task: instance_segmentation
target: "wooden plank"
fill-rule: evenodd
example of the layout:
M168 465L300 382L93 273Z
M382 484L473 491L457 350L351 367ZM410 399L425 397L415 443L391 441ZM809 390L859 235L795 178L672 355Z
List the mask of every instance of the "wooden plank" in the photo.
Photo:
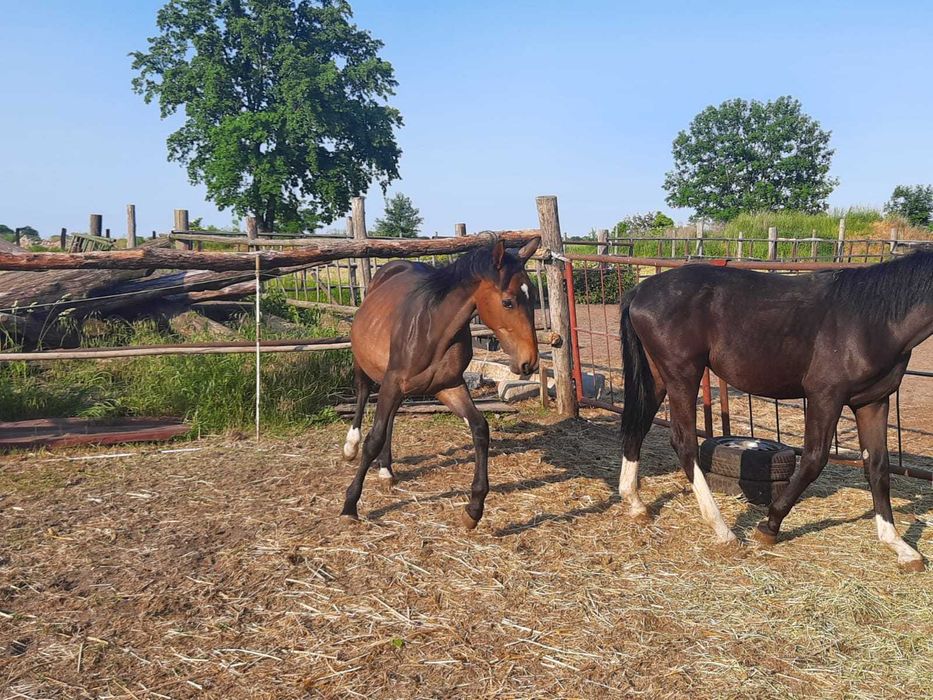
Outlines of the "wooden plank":
M426 414L449 413L449 409L442 404L433 402L409 403L403 403L398 410L399 413L416 414ZM513 406L497 400L475 400L475 404L479 411L497 413L515 413L519 410ZM356 403L346 403L336 405L335 410L338 414L345 415L355 413Z
M152 345L112 348L82 348L33 352L0 352L0 361L24 361L105 359L144 356L173 355L234 354L255 353L256 341L233 341L192 344ZM346 349L350 347L349 337L335 337L300 340L269 340L260 342L260 353L323 351Z
M53 448L85 444L99 444L104 445L130 442L161 441L185 434L190 430L190 426L179 419L137 417L106 420L74 418L43 419L13 422L0 422L0 450L31 448L42 446Z
M0 270L125 269L198 269L218 271L242 271L255 269L256 253L178 251L170 249L137 248L110 252L72 253L12 253L0 252ZM302 265L354 257L418 257L435 254L441 255L460 253L489 245L492 236L480 234L459 238L437 239L375 239L340 241L324 245L319 242L290 251L264 251L258 254L262 270ZM519 247L541 233L536 229L494 232L508 247Z

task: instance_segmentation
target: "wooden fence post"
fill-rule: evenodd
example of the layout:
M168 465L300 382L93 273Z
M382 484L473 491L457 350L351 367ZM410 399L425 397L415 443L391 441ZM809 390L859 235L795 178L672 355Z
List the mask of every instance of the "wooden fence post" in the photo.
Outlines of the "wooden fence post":
M578 416L578 407L572 381L571 344L568 300L564 287L564 262L552 256L546 263L546 270L552 329L558 333L563 341L559 347L552 348L553 368L555 381L557 410L561 416L574 417ZM538 196L536 202L543 246L552 253L562 255L563 251L556 196Z
M105 238L109 239L111 237L110 228L106 228L105 231Z
M365 208L365 198L361 196L357 196L352 198L351 216L352 220L352 235L354 240L364 240L368 238L366 227ZM362 294L364 297L371 281L371 265L369 257L357 259L360 266L363 290Z
M126 248L136 248L136 213L134 204L127 204L127 227Z
M14 244L19 247L21 243L21 235L22 229L18 227L14 229Z
M740 261L744 256L744 234L741 230L738 234L737 243L737 257Z
M892 255L895 251L897 243L897 230L894 226L889 229L889 238L890 252Z
M246 227L246 235L249 240L254 241L258 238L258 224L255 216L248 216L245 221ZM251 245L250 249L253 249Z
M768 228L768 259L773 261L777 259L777 228L773 226Z
M189 214L187 209L174 209L174 218L173 231L186 232L189 230ZM185 250L190 249L188 243L184 241L176 241L176 248L180 250Z
M100 237L102 234L102 215L98 214L91 214L89 224L89 234L91 235Z
M608 241L609 233L608 229L599 229L596 233L598 243L597 252L600 255L609 255L609 246Z
M62 226L60 234L60 247L62 251L66 250L67 242L67 229Z
M466 223L456 223L455 226L455 237L462 237L467 235Z
M701 219L696 222L696 243L695 256L704 256L704 242L703 238L704 234L704 223Z
M363 292L359 285L357 274L357 266L361 265L362 259L348 260L349 280L349 285L351 300L351 305L356 306L363 300L358 298L358 292ZM353 239L354 232L352 215L346 217L346 239Z
M845 217L843 215L839 221L837 242L836 259L837 262L843 262L844 253L846 229Z

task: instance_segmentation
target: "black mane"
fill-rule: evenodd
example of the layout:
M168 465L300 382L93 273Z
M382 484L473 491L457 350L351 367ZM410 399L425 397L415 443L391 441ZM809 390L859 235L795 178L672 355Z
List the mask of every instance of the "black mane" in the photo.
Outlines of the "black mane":
M862 316L877 320L902 320L912 308L921 303L933 303L933 251L920 249L905 256L867 267L847 269L826 273L832 276L831 297L833 302Z
M448 265L441 267L427 266L429 273L416 292L422 294L433 304L438 303L452 290L479 279L486 279L499 286L500 272L493 264L492 253L494 244L462 254ZM518 263L514 255L507 252L502 264L509 266Z

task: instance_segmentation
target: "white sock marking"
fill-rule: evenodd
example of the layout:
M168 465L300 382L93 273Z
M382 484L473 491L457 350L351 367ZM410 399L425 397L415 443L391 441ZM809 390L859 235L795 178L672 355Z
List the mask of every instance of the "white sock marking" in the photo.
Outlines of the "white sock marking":
M379 478L388 480L394 478L392 472L388 468L380 467L378 474Z
M912 561L921 560L922 556L901 538L893 524L887 521L881 516L876 514L875 519L878 537L881 542L898 554L898 563L904 563Z
M623 500L627 501L630 507L629 510L630 515L638 515L643 513L647 513L647 509L641 500L638 491L638 473L639 461L630 461L623 457L619 480L618 491Z
M718 543L726 543L737 538L725 523L699 466L695 461L694 468L692 488L697 499L702 518L714 529Z
M347 432L346 439L343 449L344 456L348 459L353 459L357 454L358 448L361 438L360 429L351 427Z

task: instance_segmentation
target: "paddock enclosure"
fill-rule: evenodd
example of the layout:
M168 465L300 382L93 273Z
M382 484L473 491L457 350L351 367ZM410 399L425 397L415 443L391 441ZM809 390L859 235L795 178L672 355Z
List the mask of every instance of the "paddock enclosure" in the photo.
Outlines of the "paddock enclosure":
M855 427L844 413L832 462L787 518L779 545L767 551L750 544L737 553L720 551L706 533L663 426L652 429L643 448L641 492L653 519L646 527L629 522L617 498L620 370L616 292L680 259L632 256L625 240L560 241L556 207L538 204L544 244L538 271L542 360L555 383L553 399L525 401L513 414L490 414L490 491L482 524L471 533L457 526L473 475L473 448L468 429L452 415L398 417L393 444L398 485L388 493L369 480L360 504L361 524L342 528L336 519L353 466L341 460L346 424L340 420L291 437L224 435L162 445L14 452L0 458L0 698L196 698L469 697L830 698L926 697L933 679L933 601L928 574L902 575L875 535L870 494L861 471L849 465ZM799 447L804 406L749 397L720 386L715 375L698 398L698 425L714 434L754 432ZM929 342L916 350L900 395L900 431L892 405L892 465L923 477L930 468L933 348ZM326 269L277 279L295 301L352 307L365 292L360 262L364 247L381 242L355 241L351 253ZM891 479L896 525L921 554L932 553L930 483L901 476ZM781 274L804 272L780 267L864 263L854 251L819 243L820 261L777 240L773 255L747 262ZM716 495L726 521L745 543L765 510L733 497ZM888 256L899 247L883 240L862 257ZM584 390L598 373L606 381L598 393ZM477 359L495 359L496 350L477 349ZM177 261L197 252L170 251ZM548 332L564 341L554 348Z

